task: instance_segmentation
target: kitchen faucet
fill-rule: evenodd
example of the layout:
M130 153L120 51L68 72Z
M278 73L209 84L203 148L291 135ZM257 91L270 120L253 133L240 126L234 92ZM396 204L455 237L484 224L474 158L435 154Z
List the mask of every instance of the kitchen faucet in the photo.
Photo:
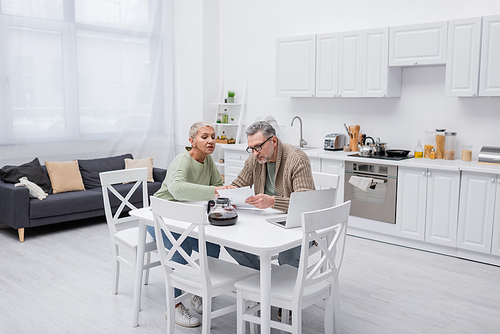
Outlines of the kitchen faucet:
M298 119L300 123L300 148L304 148L303 147L308 144L307 143L303 138L302 133L302 121L300 117L299 116L295 116L292 120L291 125L292 127L295 120L296 119Z

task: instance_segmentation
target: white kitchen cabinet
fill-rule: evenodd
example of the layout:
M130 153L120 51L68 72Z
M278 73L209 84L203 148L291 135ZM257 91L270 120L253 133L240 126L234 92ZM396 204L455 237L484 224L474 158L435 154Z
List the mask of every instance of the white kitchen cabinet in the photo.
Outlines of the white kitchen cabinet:
M500 61L499 63L500 55L500 15L483 17L482 42L481 49L480 83L479 90L480 96L500 96Z
M467 172L462 172L459 214L457 240L457 247L484 253L491 253L491 248L493 223L495 211L495 196L497 179L497 175L493 174Z
M321 172L321 159L316 157L309 157L310 162L311 166L312 172Z
M224 183L227 185L232 183L237 177L244 166L244 164L249 155L244 149L234 149L226 148L224 151L224 172L225 178Z
M398 174L398 187L396 221L396 234L404 237L449 246L455 246L459 198L460 171L446 171L422 168L399 167Z
M389 66L409 66L432 65L439 65L446 64L447 38L447 22L436 22L432 23L392 27L390 29L389 54Z
M423 168L412 168L400 166L398 170L397 206L396 215L396 234L404 237L424 241L425 225L426 199L427 187L427 169Z
M353 32L343 32L339 33L339 95L343 97L362 97L362 69L361 65L362 57L362 37L361 32L357 31Z
M339 55L338 42L339 38L338 33L333 33L329 34L323 34L317 35L316 48L316 97L334 97L338 96L338 77L339 63L338 59Z
M342 97L399 97L401 94L401 68L389 68L388 63L388 28L373 29L351 32L339 33L339 95Z
M336 198L336 205L342 204L344 202L344 198L345 166L345 162L341 160L334 160L322 158L321 161L321 172L324 173L339 175L339 181Z
M500 256L500 176L497 175L497 181L495 201L495 208L493 226L492 251L490 252L495 255Z
M446 65L445 96L477 96L479 87L479 72L482 19L480 17L467 19L449 21L448 26L447 60Z
M275 72L275 90L276 96L301 97L310 97L315 96L315 70L316 40L316 35L308 35L295 37L277 38L275 46L276 57Z
M433 170L429 169L427 172L427 188L425 241L448 246L456 246L456 242L460 185L460 171L451 171Z

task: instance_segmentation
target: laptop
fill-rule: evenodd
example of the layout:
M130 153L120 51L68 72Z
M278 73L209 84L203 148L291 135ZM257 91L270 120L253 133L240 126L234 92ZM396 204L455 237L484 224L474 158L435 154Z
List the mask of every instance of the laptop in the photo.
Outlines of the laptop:
M328 188L328 189L315 190L298 192L293 192L290 197L288 214L270 218L267 218L266 221L286 229L300 227L301 225L301 213L306 212L313 211L327 208L335 205L335 197L337 189Z

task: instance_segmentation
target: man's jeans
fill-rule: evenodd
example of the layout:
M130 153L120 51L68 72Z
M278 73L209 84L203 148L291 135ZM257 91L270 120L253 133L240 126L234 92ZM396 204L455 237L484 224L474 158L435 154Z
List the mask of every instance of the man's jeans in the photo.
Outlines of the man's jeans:
M226 249L231 256L241 265L255 269L260 270L260 261L258 256L253 254L230 248L226 247ZM296 247L279 253L278 260L279 265L288 264L297 268L298 268L299 264L301 249L301 245Z
M188 237L181 243L181 247L188 255L192 255L192 251L199 252L198 243L198 239ZM220 253L220 246L209 242L207 242L207 255L214 258L218 258ZM176 251L172 258L173 261L180 264L185 264L188 262ZM163 242L167 249L171 249L172 243L168 239L163 231L162 233ZM156 240L154 227L148 225L147 228L148 233ZM182 291L176 288L175 289L175 297L181 296ZM172 232L172 235L177 239L179 238L180 234Z

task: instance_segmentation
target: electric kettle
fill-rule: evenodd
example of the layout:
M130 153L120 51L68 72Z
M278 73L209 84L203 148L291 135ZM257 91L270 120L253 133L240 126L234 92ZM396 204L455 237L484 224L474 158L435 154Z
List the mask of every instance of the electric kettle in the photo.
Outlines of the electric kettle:
M219 197L208 201L207 210L208 216L208 220L212 225L221 226L227 226L234 225L238 219L238 215L236 211L232 205L229 198Z

